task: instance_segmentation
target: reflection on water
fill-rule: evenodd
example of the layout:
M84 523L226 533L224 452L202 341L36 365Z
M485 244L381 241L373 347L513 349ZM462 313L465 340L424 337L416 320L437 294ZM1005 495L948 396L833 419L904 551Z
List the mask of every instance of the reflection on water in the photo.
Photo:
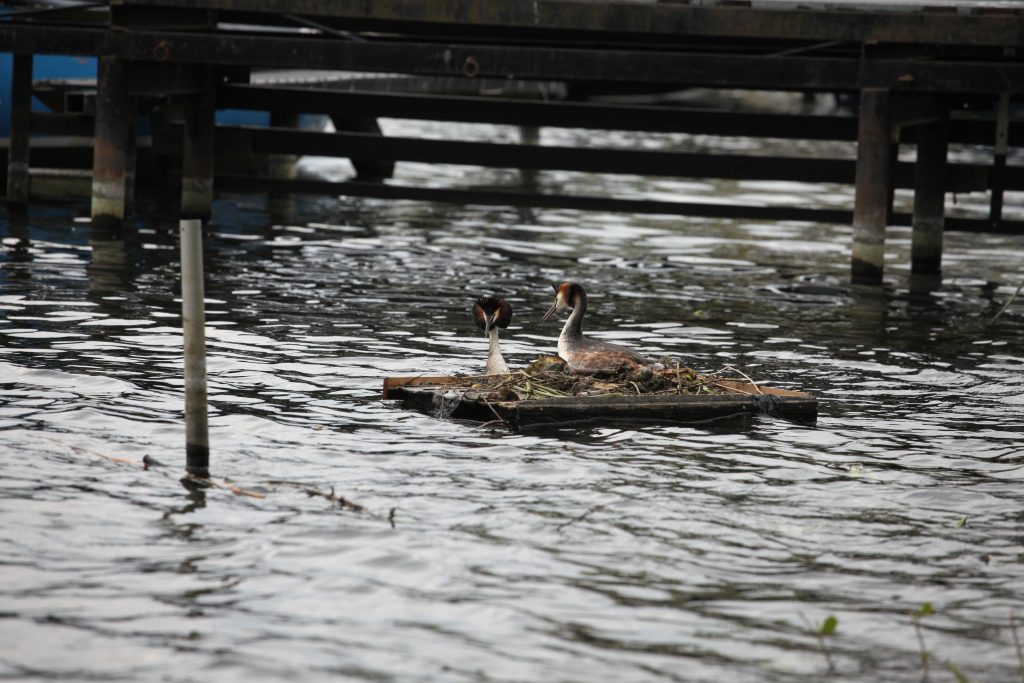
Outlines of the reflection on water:
M219 680L307 679L815 681L826 678L827 664L807 623L839 618L827 645L842 681L921 680L919 647L908 612L930 601L937 612L920 620L935 680L943 680L949 659L975 680L1012 680L1018 673L1009 619L1024 597L1020 550L1024 322L1018 302L992 327L986 324L1023 278L1020 237L949 234L942 283L909 280L909 232L893 230L885 290L847 286L849 229L838 226L451 207L399 202L221 197L206 247L212 459L215 472L252 495L181 489L184 433L175 224L147 210L121 240L90 240L84 207L33 210L23 222L7 218L0 264L1 572L0 675L12 678ZM382 376L480 371L487 345L468 317L469 304L483 291L505 295L518 312L502 349L513 366L553 350L559 323L541 321L554 283L571 277L586 283L593 307L586 324L596 336L631 343L650 355L679 354L698 370L735 365L756 379L817 392L822 412L813 426L762 417L733 425L601 425L591 429L513 434L477 429L399 410L379 399ZM601 178L609 195L636 196L708 192L703 183ZM736 191L800 199L798 188L757 183ZM355 513L303 489L335 493L368 508ZM580 179L543 173L532 180L549 188ZM410 177L435 171L409 164L398 170ZM813 190L837 204L833 187ZM165 464L144 471L144 455Z

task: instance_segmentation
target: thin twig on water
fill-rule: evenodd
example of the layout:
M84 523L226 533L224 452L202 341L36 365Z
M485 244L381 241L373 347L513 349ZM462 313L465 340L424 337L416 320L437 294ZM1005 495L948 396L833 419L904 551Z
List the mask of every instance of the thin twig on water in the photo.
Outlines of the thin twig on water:
M86 448L66 443L54 438L44 437L49 441L55 444L68 448L76 453L92 455L106 460L123 464L138 465L138 461L114 456Z
M482 396L481 395L481 399L494 415L500 423L506 423L506 421L496 410L487 399ZM491 422L487 422L489 423L484 424L491 424Z
M557 527L556 530L560 530L576 522L581 521L593 513L605 507L605 504L601 504L593 507L587 510L583 513L574 518L567 521Z
M310 488L303 489L306 494L311 497L318 496L337 503L339 507L355 512L365 512L366 508L361 505L348 500L341 496L335 495L335 489L331 486L330 493L326 493Z
M1012 296L1004 304L994 317L988 321L988 325L994 324L998 319L1012 303L1020 293L1024 287L1024 281L1022 281Z
M911 613L912 620L919 645L922 670L922 681L926 683L929 679L929 654L926 648L923 636L923 632L917 614Z
M187 472L180 481L184 482L190 482L204 487L221 488L228 490L235 495L261 499L267 498L264 494L254 491L244 489L226 481L200 477Z
M756 383L747 375L741 371L734 367L729 365L725 365L722 369L727 369L738 374L748 381L755 389L759 395L763 393Z
M829 673L834 673L836 670L835 665L830 652L825 642L824 636L813 625L803 612L798 612L799 616L809 631L814 634L818 642L819 647L825 658L828 668Z

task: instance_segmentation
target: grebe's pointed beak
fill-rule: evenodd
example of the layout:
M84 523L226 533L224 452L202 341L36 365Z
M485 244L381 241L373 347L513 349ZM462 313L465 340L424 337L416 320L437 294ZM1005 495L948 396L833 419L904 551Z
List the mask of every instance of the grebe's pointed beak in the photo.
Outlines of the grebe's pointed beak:
M556 300L544 315L542 320L546 321L553 317L557 313L558 307L558 301Z

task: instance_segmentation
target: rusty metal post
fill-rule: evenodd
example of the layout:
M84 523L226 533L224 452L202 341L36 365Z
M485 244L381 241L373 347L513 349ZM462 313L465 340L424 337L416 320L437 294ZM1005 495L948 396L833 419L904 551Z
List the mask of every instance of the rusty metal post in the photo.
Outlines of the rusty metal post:
M209 219L212 213L214 162L215 88L212 77L207 76L204 91L199 95L188 98L185 104L185 121L183 147L181 211L184 218Z
M13 59L11 99L11 124L8 165L7 194L9 209L23 212L29 200L30 192L30 177L29 173L31 122L31 109L33 58L31 54L14 54Z
M911 257L913 275L940 275L943 243L945 187L949 128L949 112L944 108L939 120L922 124L918 129L917 156L915 167L912 248Z
M890 112L890 94L887 89L863 88L861 92L858 138L851 271L851 278L854 283L878 284L882 282L886 225L889 202L891 133Z
M98 65L98 85L96 105L91 213L93 230L104 235L119 235L123 228L126 212L128 157L131 146L129 142L135 116L133 102L129 94L126 64L118 58L110 56L101 56Z
M180 220L182 315L184 350L186 444L186 470L188 474L203 478L209 478L208 402L207 397L203 262L202 239L202 221L198 219Z

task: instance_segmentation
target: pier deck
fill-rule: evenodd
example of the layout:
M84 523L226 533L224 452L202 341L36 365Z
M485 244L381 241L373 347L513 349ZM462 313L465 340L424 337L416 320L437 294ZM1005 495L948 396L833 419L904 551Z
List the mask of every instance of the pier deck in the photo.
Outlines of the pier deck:
M1024 169L1008 162L1022 137L1013 109L1024 83L1024 8L1017 3L932 0L925 2L792 2L783 0L660 2L594 2L555 0L476 0L361 2L343 0L122 0L112 3L14 5L0 20L0 51L13 53L11 136L7 165L7 203L15 210L31 200L32 135L92 131L93 224L96 229L119 230L129 215L134 184L138 114L155 118L153 149L178 149L183 216L208 216L214 187L589 209L853 223L851 278L863 282L881 282L886 225L914 225L913 269L921 273L939 272L943 230L1024 232L1024 221L1004 219L1004 192L1024 189ZM853 207L782 207L545 194L532 189L407 187L385 182L391 165L402 161L661 176L847 183L856 187ZM857 141L856 159L616 148L565 148L537 145L529 130L548 126L807 140ZM340 183L218 170L216 148L261 155L312 154L352 158L361 172L357 180ZM734 106L680 105L678 92L764 90L835 96L853 104L850 112L809 113L738 110ZM381 117L512 124L527 131L521 144L388 138L375 123ZM97 84L48 91L52 114L30 113L33 54L99 57ZM256 83L257 69L316 70L365 75L311 84ZM990 195L988 214L954 220L943 217L946 192L980 192ZM214 112L226 108L271 112L270 127L215 126ZM302 113L332 116L338 132L301 131L287 125ZM947 162L950 145L973 146L990 162ZM913 213L893 212L895 188L914 188ZM917 146L916 163L898 159L900 144Z

